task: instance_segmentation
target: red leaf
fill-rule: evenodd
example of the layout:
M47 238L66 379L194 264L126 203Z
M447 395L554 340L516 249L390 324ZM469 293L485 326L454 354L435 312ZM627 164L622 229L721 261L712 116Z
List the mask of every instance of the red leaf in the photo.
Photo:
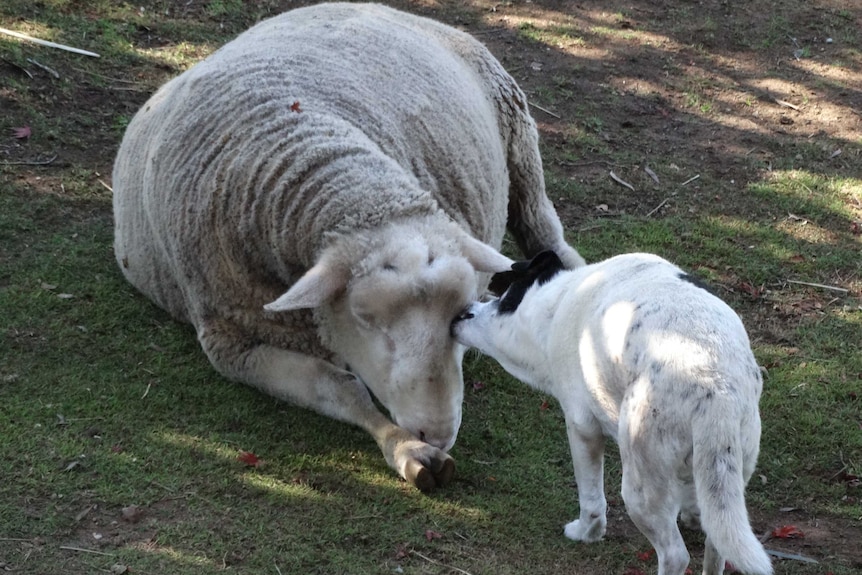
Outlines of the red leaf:
M428 542L433 541L431 540L442 538L442 534L432 530L426 530L425 533L425 537Z
M762 294L762 288L758 288L747 282L741 282L738 286L740 290L755 298L759 298Z
M645 575L643 571L635 567L628 566L625 571L623 575Z
M548 409L549 408L549 404L547 400L543 400L542 404L540 406L540 410L544 411Z
M854 222L851 222L851 226L850 230L852 234L857 235L858 235L862 234L862 223L856 221L852 221Z
M800 538L804 537L804 533L795 526L791 525L786 525L781 527L776 528L771 532L772 537L785 539L790 538Z
M18 127L12 128L12 137L18 139L25 139L30 137L32 132L30 126L24 126L22 127Z
M294 101L290 107L290 111L298 113L302 111L300 107L300 102L298 101Z
M649 550L642 552L637 552L637 557L640 561L644 561L645 562L650 560L654 553L654 549L649 549Z
M257 468L263 464L263 461L258 458L254 453L246 451L241 451L239 457L238 455L237 460L243 463L248 466Z
M409 552L405 544L396 544L395 560L400 560L409 557Z
M474 391L478 391L481 390L485 388L485 384L482 382L477 380L473 382L472 387Z

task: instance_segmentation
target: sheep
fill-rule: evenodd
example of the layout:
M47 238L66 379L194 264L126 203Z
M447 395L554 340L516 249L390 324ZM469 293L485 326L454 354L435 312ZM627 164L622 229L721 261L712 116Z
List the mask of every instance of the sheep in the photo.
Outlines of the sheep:
M192 324L205 354L218 373L280 399L363 428L375 439L390 466L423 492L450 481L455 467L450 455L461 421L463 348L449 336L449 323L487 284L490 274L509 268L511 260L499 252L506 226L525 255L555 249L570 268L585 262L565 241L561 222L545 192L537 129L522 91L483 45L468 35L437 22L378 5L333 3L292 10L261 22L160 88L133 117L120 144L113 171L116 258L124 276L134 287L178 319Z

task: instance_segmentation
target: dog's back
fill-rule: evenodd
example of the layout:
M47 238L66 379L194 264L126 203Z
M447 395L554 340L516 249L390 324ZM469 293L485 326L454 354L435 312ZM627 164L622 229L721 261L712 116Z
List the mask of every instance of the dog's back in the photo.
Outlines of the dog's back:
M578 317L578 368L597 408L602 409L605 432L618 440L624 464L623 492L630 514L645 533L659 529L661 509L670 501L679 502L677 512L694 519L700 511L700 523L707 536L706 573L717 573L721 556L731 561L738 570L751 573L771 573L771 563L750 528L744 501L744 488L756 466L761 428L758 406L763 382L743 324L735 312L697 280L661 258L647 254L625 254L559 277L568 283L548 340L571 346L571 337L561 337L559 332L572 330L571 317ZM571 378L571 374L557 373L555 378L562 389ZM562 348L551 352L550 357L566 357ZM613 405L618 413L607 411Z
M771 562L749 526L743 489L754 470L759 449L760 423L758 406L763 381L742 322L733 310L695 279L660 257L647 254L627 254L571 271L562 271L546 260L513 270L522 283L514 283L498 303L475 304L453 330L460 340L491 355L515 376L555 396L565 411L581 506L580 518L566 526L567 537L588 541L599 539L605 530L605 500L601 485L602 434L618 440L623 467L623 495L629 515L658 551L659 575L682 575L690 559L677 526L678 514L693 524L698 519L707 536L704 574L720 575L726 558L741 572L771 574Z

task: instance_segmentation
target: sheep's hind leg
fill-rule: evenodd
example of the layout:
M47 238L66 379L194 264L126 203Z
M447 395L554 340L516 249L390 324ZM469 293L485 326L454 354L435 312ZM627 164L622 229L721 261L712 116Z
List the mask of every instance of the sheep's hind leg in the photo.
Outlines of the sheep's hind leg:
M528 258L532 258L539 252L550 249L555 251L567 268L571 269L584 265L585 261L565 240L563 226L553 205L546 194L542 163L538 148L538 136L536 130L522 116L514 120L508 159L510 178L509 203L507 226L522 252Z
M274 397L360 427L370 433L382 451L388 464L410 483L425 492L448 483L454 474L454 460L443 451L418 439L409 432L393 423L376 408L366 387L354 375L318 358L264 344L249 342L239 328L222 321L207 322L199 331L199 340L212 365L226 377L248 384Z

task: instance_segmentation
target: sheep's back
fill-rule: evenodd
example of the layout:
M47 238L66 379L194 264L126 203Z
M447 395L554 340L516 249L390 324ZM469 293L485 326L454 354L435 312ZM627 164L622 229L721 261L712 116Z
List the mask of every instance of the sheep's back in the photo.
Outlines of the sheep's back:
M193 320L223 305L217 298L241 300L252 309L270 300L310 266L329 233L341 233L407 215L432 212L439 207L481 239L499 247L505 227L508 181L505 140L498 115L497 89L488 79L504 72L483 47L467 35L429 20L374 5L332 4L295 10L258 24L179 77L164 85L132 120L118 154L114 174L117 256L129 280L177 317Z

